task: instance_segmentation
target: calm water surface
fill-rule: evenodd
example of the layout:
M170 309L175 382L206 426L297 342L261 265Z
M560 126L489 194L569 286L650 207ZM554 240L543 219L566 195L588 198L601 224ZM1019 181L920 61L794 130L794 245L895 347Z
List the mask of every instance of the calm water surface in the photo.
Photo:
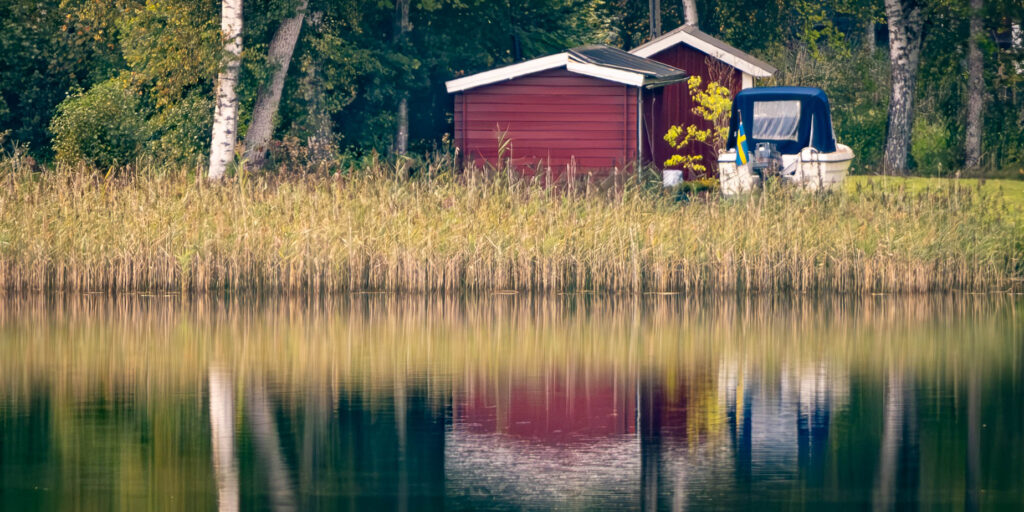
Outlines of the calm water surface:
M632 299L500 296L466 299L367 295L320 300L188 300L161 296L24 298L0 300L0 510L184 510L661 509L886 509L1024 509L1024 302L1018 297L970 296L692 300L673 296Z

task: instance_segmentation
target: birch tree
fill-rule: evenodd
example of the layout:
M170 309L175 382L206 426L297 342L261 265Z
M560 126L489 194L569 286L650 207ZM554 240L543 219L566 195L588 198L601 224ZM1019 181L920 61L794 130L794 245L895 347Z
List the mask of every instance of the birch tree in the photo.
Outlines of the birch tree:
M224 55L221 69L217 78L215 110L211 141L210 160L208 176L210 180L222 180L228 166L233 159L237 136L238 102L235 89L238 82L242 48L242 0L222 0L221 30L224 41Z
M273 135L274 119L279 107L286 76L303 23L307 7L307 0L301 0L294 15L282 21L270 43L268 51L268 62L274 67L270 81L259 88L251 122L245 138L245 159L248 165L255 169L261 168L264 164L267 147Z
M890 101L888 111L887 134L885 149L883 157L883 169L887 172L903 174L906 170L913 123L913 102L921 51L923 24L921 8L917 0L884 0L889 33L891 78Z
M696 0L682 0L684 19L684 25L697 27L699 23Z
M970 0L970 13L967 64L968 72L966 133L965 148L965 168L972 169L979 167L981 160L981 147L983 124L983 108L985 89L983 74L983 57L978 43L983 34L983 22L981 17L983 6L983 0Z

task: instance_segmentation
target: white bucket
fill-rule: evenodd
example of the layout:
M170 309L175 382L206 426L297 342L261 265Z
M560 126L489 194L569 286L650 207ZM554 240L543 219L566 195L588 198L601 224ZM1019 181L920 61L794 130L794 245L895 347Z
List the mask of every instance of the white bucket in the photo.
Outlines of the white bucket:
M668 169L664 169L663 172L663 187L667 188L676 186L680 184L683 180L683 170Z

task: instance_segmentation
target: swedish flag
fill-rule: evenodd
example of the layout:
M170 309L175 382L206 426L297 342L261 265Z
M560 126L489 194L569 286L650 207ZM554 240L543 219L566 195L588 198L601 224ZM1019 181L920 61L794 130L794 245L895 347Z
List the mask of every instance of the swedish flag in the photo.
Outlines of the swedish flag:
M747 164L749 151L748 147L747 140L742 122L742 118L740 117L736 141L737 149L737 154L736 165L739 166ZM736 115L740 115L738 111Z

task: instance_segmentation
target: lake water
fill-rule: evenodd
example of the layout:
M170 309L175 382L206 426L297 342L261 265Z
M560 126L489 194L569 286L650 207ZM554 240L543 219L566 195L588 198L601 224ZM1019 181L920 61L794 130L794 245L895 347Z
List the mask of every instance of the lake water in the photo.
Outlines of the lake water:
M0 510L188 510L659 509L754 508L759 509L1024 508L1024 300L1009 296L688 299L676 296L609 298L589 296L444 298L359 295L345 298L252 300L181 299L173 296L69 296L4 299L0 310Z

